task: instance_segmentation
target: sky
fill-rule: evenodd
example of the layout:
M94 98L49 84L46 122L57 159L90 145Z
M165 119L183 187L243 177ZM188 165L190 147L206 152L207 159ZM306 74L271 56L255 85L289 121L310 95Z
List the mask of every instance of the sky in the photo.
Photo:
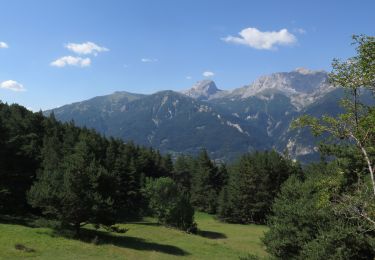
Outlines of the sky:
M125 91L146 94L168 89L177 91L189 88L197 81L212 78L220 89L232 89L249 84L259 76L277 72L291 71L298 67L329 71L332 58L347 58L355 54L350 38L354 34L375 35L375 0L354 1L338 0L325 1L269 0L256 1L236 0L56 0L0 0L0 98L2 102L17 103L35 111L48 109L118 91Z

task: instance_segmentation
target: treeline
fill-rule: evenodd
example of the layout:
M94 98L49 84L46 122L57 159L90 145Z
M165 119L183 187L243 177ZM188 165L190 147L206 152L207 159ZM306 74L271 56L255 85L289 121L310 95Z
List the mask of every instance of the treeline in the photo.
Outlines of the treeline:
M251 223L262 224L266 223L267 217L270 213L272 204L280 189L282 183L286 181L292 175L299 176L303 175L302 169L298 162L294 162L274 151L255 152L243 155L235 162L227 166L223 164L216 165L210 158L205 149L196 157L182 156L178 157L174 165L174 169L172 178L179 188L181 192L189 194L191 202L195 209L212 214L216 214L221 221L245 224Z
M80 226L87 223L110 225L116 221L139 217L147 212L147 200L142 191L147 178L158 178L172 175L173 165L170 156L162 156L158 151L137 146L131 143L124 144L122 141L111 138L107 139L92 130L77 127L72 123L60 123L54 118L53 114L47 118L40 113L33 113L21 106L0 103L0 207L1 213L16 214L23 214L27 213L40 214L50 218L58 219L64 225L72 225L79 231Z
M279 190L281 183L293 174L300 174L301 169L295 164L273 151L243 156L237 163L228 167L223 164L215 164L204 149L197 157L180 156L173 162L171 156L167 155L162 156L158 151L142 147L116 139L104 137L92 130L76 127L73 122L67 123L58 122L52 113L48 118L39 113L33 113L21 106L0 103L0 209L3 214L33 214L60 221L62 227L73 228L78 235L82 226L89 223L108 227L117 222L122 222L152 214L156 216L160 223L196 233L197 229L194 219L194 211L197 210L217 215L224 221L240 223L265 223L273 200Z
M169 155L162 156L158 151L111 138L105 138L92 130L76 127L73 122L60 124L51 113L51 117L45 117L40 113L32 113L21 106L0 104L0 129L1 133L0 160L1 199L0 208L3 213L32 213L59 220L65 226L75 228L78 234L81 226L88 223L109 226L117 221L125 221L151 214L156 215L161 223L192 232L197 230L194 220L194 209L216 215L224 221L239 223L265 223L266 217L270 212L271 205L282 183L292 174L301 174L301 167L273 151L245 155L236 163L228 167L223 164L215 164L204 149L197 157L179 156L174 163ZM176 222L176 219L182 219L183 224Z

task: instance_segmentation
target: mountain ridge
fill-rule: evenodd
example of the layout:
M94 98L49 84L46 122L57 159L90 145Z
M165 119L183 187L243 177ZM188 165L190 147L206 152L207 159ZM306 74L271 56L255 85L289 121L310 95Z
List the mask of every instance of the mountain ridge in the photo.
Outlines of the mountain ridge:
M139 144L154 147L165 153L177 154L181 153L194 154L204 147L210 152L212 157L221 160L232 160L242 153L249 151L275 149L280 152L288 151L294 158L309 156L308 151L313 155L317 149L310 136L308 142L295 138L297 134L290 130L290 124L293 119L306 112L308 107L320 100L330 93L335 96L335 89L328 82L328 73L321 71L313 71L300 68L291 72L275 73L260 77L251 84L229 91L219 89L213 80L205 80L197 82L192 88L181 92L166 90L147 95L125 92L119 92L67 105L44 112L48 114L53 111L57 119L64 121L74 120L78 125L93 128L106 135L121 138L125 141L133 141Z

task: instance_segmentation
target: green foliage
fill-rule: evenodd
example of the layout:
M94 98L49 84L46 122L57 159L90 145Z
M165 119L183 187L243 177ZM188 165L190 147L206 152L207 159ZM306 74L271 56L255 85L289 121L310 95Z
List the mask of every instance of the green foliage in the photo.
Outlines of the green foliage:
M309 126L315 135L327 134L339 144L320 146L324 152L337 158L336 163L340 168L329 172L325 176L315 173L316 177L310 177L303 183L290 185L286 183L279 198L275 203L273 209L275 216L270 220L271 228L265 239L269 252L275 256L284 259L373 259L374 255L375 203L374 205L375 187L374 175L375 167L374 159L375 153L374 143L375 131L375 108L365 104L360 98L363 93L373 100L373 94L375 82L375 37L361 36L353 36L356 47L357 55L344 61L335 59L332 64L333 70L330 76L330 80L335 86L344 88L348 96L340 102L344 112L335 116L325 116L318 118L307 116L303 116L296 121L296 126ZM322 171L324 165L320 165L315 171ZM325 214L317 217L315 213L320 211ZM302 239L294 240L290 237L302 237ZM305 232L307 226L313 233ZM298 214L297 208L301 209L303 214ZM299 201L304 201L304 205L300 205Z
M149 199L149 207L157 218L159 222L165 225L172 226L185 231L193 233L196 233L197 229L194 220L194 210L187 195L179 193L178 187L170 177L163 177L155 180L148 179L145 190Z
M375 38L364 36L353 36L354 43L357 47L357 55L346 60L342 61L335 59L332 64L333 69L330 75L330 80L336 87L341 87L347 91L348 96L340 101L344 112L334 117L326 115L320 118L312 117L307 115L303 116L296 120L294 125L298 127L310 127L315 136L321 135L327 133L337 140L343 140L346 144L351 143L355 145L367 165L368 173L371 178L374 195L375 197L375 181L374 172L375 168L373 158L375 151L374 145L375 131L375 109L362 102L360 98L362 94L370 95L373 101L374 96L368 90L374 90L375 80L375 71L373 68L375 61Z
M172 175L173 180L174 180L178 187L178 190L183 193L190 194L192 186L192 174L194 166L193 158L186 156L183 155L178 157L177 158L174 164L174 169Z
M225 167L219 169L211 160L206 150L202 150L200 154L197 156L193 170L193 184L191 193L191 197L192 203L198 210L213 214L217 212L216 211L218 206L218 197L226 181L227 177L227 173Z
M162 156L159 152L152 149L140 147L130 143L125 144L120 140L104 138L94 131L76 127L73 122L63 123L58 122L53 113L47 118L40 113L33 113L18 105L8 105L0 102L0 213L25 214L27 213L41 214L60 221L65 225L74 226L78 230L81 225L88 223L109 225L116 219L126 220L130 218L140 217L143 213L146 206L145 199L141 191L146 177L172 176L173 165L170 156ZM26 195L29 190L28 200Z
M307 169L307 176L305 181L292 175L283 185L280 193L272 207L273 213L269 220L270 231L265 236L264 242L267 246L267 250L274 256L280 259L372 259L374 256L371 246L372 241L371 232L364 231L358 221L344 220L336 211L334 201L341 190L345 181L342 172L335 163L327 165L320 164Z
M320 231L318 235L315 239L304 246L301 252L300 259L318 260L322 259L335 260L347 260L351 259L366 260L372 260L375 255L371 243L371 239L366 234L359 232L355 226L349 226L345 223L338 222L328 230Z
M8 105L0 103L0 199L0 208L1 212L12 213L24 213L30 209L27 203L25 194L34 180L36 175L36 171L39 166L40 160L40 151L42 146L43 134L43 116L39 113L34 114L30 112L23 107L16 105Z
M49 168L45 168L38 180L31 188L29 195L29 200L32 206L37 207L42 209L44 214L46 214L61 221L63 225L71 225L75 228L78 236L81 226L88 223L110 225L114 223L113 194L114 190L108 189L112 186L110 182L114 183L114 178L110 179L111 177L106 169L104 168L96 161L94 152L90 146L90 136L82 137L82 140L76 145L72 154L66 156L62 162L60 167L51 172Z
M267 215L270 213L270 209L274 199L279 190L282 183L292 174L301 175L301 171L298 165L284 158L275 151L269 152L258 152L242 156L235 166L232 168L228 186L224 188L220 196L219 216L222 220L237 223L265 223Z

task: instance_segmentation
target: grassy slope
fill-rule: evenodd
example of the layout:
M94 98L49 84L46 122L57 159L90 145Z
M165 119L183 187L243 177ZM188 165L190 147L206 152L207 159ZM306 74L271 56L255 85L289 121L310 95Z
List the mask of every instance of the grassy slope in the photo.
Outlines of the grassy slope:
M103 232L99 237L99 245L84 242L57 236L53 237L53 231L47 228L32 228L20 225L0 224L0 259L17 259L27 257L39 259L174 259L180 257L188 259L236 259L249 253L261 256L266 256L263 245L259 241L267 227L263 226L224 224L214 220L212 216L198 212L196 219L201 235L191 235L172 229L159 226L149 219L139 223L134 223L123 225L130 230L124 234L112 235ZM14 245L19 243L36 250L35 252L27 253L15 249Z

